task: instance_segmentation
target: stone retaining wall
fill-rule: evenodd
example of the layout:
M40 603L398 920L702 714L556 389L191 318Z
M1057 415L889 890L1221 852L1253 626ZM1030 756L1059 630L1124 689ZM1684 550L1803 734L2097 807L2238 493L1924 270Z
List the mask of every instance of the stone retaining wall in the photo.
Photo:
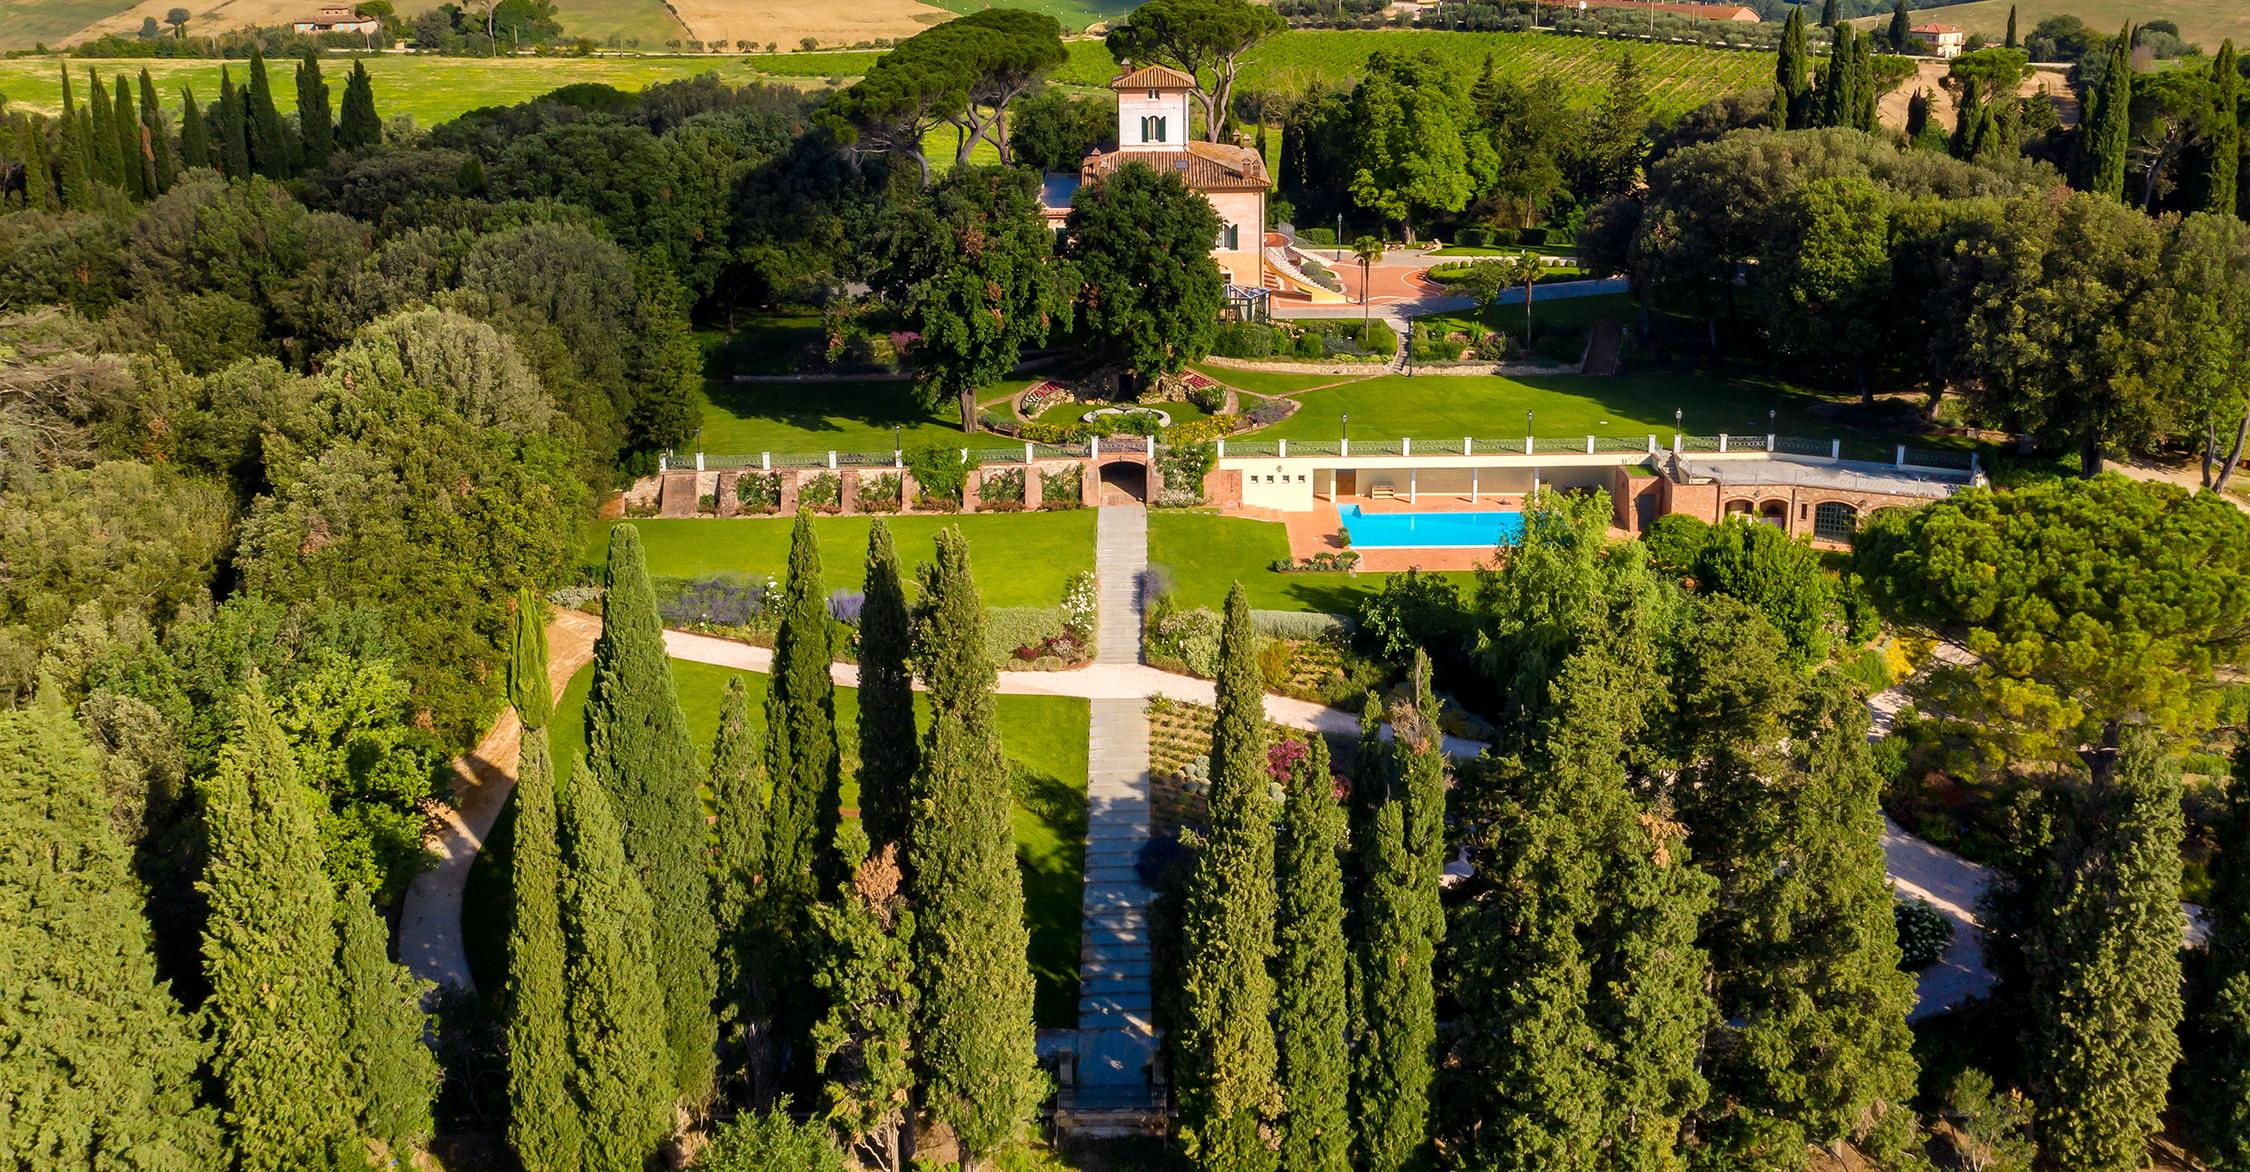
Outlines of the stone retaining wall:
M912 473L903 467L867 466L727 470L694 472L698 496L717 496L716 517L759 516L791 516L797 511L800 493L819 477L834 476L839 480L838 503L822 512L887 515L1002 511L979 499L979 490L987 474L1011 470L1024 471L1022 511L1039 511L1043 506L1044 476L1066 467L1081 468L1081 507L1091 507L1098 501L1098 473L1088 460L1062 457L1025 463L995 464L971 470L964 485L964 498L958 509L915 508L916 489ZM770 475L779 477L779 507L769 513L757 514L744 511L737 494L742 476ZM862 482L894 475L901 481L900 508L864 510L859 501ZM662 476L650 475L625 490L626 511L645 510L655 503ZM715 514L698 512L696 516L711 517Z

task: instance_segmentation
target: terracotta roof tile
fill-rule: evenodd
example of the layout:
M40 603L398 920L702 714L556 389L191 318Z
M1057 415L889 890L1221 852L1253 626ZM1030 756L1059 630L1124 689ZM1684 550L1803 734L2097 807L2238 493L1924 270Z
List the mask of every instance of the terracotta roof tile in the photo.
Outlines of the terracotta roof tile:
M1161 65L1150 65L1134 69L1119 76L1110 83L1112 90L1148 89L1198 89L1195 79L1184 72Z
M1082 166L1082 176L1088 180L1114 172L1118 167L1139 162L1158 170L1172 170L1180 173L1190 187L1200 191L1229 190L1264 190L1271 185L1262 157L1253 149L1223 144L1189 141L1181 150L1140 150L1099 152L1088 156Z

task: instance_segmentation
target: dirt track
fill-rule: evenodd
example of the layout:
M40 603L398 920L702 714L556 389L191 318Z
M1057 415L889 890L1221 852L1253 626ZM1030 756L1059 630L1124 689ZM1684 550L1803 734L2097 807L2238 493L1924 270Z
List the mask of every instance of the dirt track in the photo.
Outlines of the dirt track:
M1932 121L1950 134L1958 117L1953 94L1941 85L1949 70L1946 62L1927 60L1919 62L1918 76L1907 80L1879 100L1879 116L1886 126L1901 129L1906 125L1908 109L1913 95L1918 89L1928 89L1933 96ZM2064 122L2074 121L2076 106L2064 75L2058 71L2036 71L2019 87L2018 94L2028 97L2044 91L2061 102Z

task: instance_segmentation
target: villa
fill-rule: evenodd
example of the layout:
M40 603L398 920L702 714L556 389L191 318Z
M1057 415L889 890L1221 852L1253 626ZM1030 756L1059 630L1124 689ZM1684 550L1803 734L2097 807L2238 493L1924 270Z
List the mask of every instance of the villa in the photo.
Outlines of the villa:
M381 30L381 20L372 16L362 16L355 7L348 5L328 5L321 8L314 18L298 20L291 24L292 31L300 35L317 35L329 33L344 33L371 35Z
M1950 59L1960 56L1966 49L1967 33L1959 27L1942 23L1928 23L1914 26L1910 30L1911 36L1925 43L1932 55L1942 59Z
M1060 232L1078 188L1130 164L1177 172L1191 189L1207 198L1223 224L1211 250L1228 283L1230 303L1263 302L1265 209L1271 182L1263 157L1250 147L1197 140L1192 133L1191 98L1199 89L1193 76L1159 64L1127 69L1109 84L1118 97L1115 146L1090 150L1076 175L1048 175L1042 186L1043 215Z

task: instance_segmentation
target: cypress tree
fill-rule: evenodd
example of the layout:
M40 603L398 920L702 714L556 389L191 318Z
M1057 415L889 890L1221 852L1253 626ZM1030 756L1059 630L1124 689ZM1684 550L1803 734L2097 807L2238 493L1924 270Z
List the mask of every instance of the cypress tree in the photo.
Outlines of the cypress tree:
M2010 49L2015 49L2019 47L2016 5L2011 4L2008 14L2003 47Z
M152 192L153 182L149 175L150 160L144 148L141 125L137 115L129 79L121 72L116 79L115 99L112 105L112 127L117 139L120 187L133 199L144 202Z
M323 77L316 49L308 48L296 70L296 97L298 116L298 131L301 138L303 165L308 171L325 164L335 145L335 135L330 103L329 88Z
M1966 85L1958 108L1956 128L1950 142L1950 152L1954 158L1966 160L1975 159L1980 142L1982 119L1990 119L1984 108L1982 88L1972 80Z
M191 92L184 89L180 136L180 168L184 170L217 167L217 161L212 154L211 141L205 119Z
M1872 135L1878 128L1879 101L1873 61L1874 51L1872 35L1856 38L1854 50L1854 68L1852 118L1849 125Z
M1400 775L1398 798L1402 801L1407 848L1417 861L1416 883L1428 905L1422 921L1431 933L1431 954L1443 940L1444 920L1439 896L1447 857L1445 838L1446 768L1437 701L1431 688L1431 665L1427 652L1418 648L1411 667L1409 701L1393 710L1392 721Z
M2195 1022L2197 1050L2184 1065L2204 1145L2222 1168L2250 1167L2250 737L2238 743L2221 816L2214 828L2219 850L2211 868L2212 892L2204 904L2209 930Z
M610 795L621 820L626 853L653 913L654 960L663 993L668 1082L693 1109L709 1099L714 1071L717 1028L712 1008L716 992L716 937L707 872L707 831L700 797L701 765L679 706L656 603L636 528L620 524L611 530L606 573L603 630L594 648L593 677L586 707L590 770Z
M1773 130L1801 129L1806 119L1810 82L1811 63L1805 36L1804 17L1801 6L1792 6L1786 21L1777 55L1776 84L1773 102L1769 112L1769 124Z
M276 180L290 178L295 172L295 150L272 94L267 68L261 51L253 47L249 68L249 75L243 98L250 167L258 174Z
M425 1016L417 1004L427 987L389 959L387 929L362 890L354 886L343 893L337 914L340 941L339 966L345 1027L342 1037L347 1084L359 1108L360 1134L381 1141L396 1162L410 1164L413 1153L433 1135L432 1105L441 1077L436 1058L424 1040Z
M2027 1041L2041 1149L2057 1166L2100 1172L2140 1168L2165 1106L2168 1080L2180 1052L2176 1030L2182 1018L2180 950L2184 925L2179 903L2183 822L2180 781L2151 731L2137 726L2125 730L2114 756L2098 757L2084 794L2061 830L2041 880L2025 951L2032 1021Z
M88 74L90 92L89 107L91 112L90 163L94 179L113 188L124 189L124 165L108 90L89 67Z
M1856 35L1852 25L1842 24L1835 26L1821 91L1818 96L1821 108L1816 124L1825 127L1848 126L1856 116L1857 100L1853 93L1853 82L1856 72L1854 64Z
M834 834L840 822L840 770L834 710L831 621L811 513L801 510L794 524L765 709L767 768L772 793L766 854L768 883L782 913L797 923L838 878Z
M579 1166L587 1172L640 1172L667 1133L671 1113L673 1065L666 1051L664 1007L651 933L652 907L626 860L619 824L603 786L581 761L560 797L559 841L566 874L561 910L567 949L568 1028L573 1060L570 1089L585 1118Z
M1294 1172L1350 1172L1349 1071L1342 853L1346 832L1344 809L1336 799L1326 741L1316 733L1289 778L1277 852L1277 1055L1285 1129L1279 1165Z
M2111 44L2105 73L2080 128L2079 189L2121 201L2124 197L2127 155L2129 145L2132 78L2130 51L2133 30L2129 24Z
M246 181L251 173L250 151L243 98L232 84L229 70L223 66L220 96L211 120L214 157L225 176L231 181Z
M813 980L829 1007L812 1032L814 1062L820 1067L826 1118L851 1148L875 1155L878 1167L895 1172L903 1165L902 1137L912 1093L911 1034L915 1008L911 945L916 920L903 898L895 844L867 857L865 834L855 824L844 829L847 855L859 856L851 877L832 902L815 906L813 927L820 954Z
M18 122L19 150L26 166L24 206L32 211L51 211L60 206L56 189L54 165L47 148L47 136L42 124L29 117Z
M718 972L723 1045L749 1086L749 1101L762 1106L774 1096L770 990L773 952L762 913L766 810L762 747L750 717L748 691L740 676L728 680L712 755L711 790L714 813L713 903L720 939Z
M908 835L908 904L915 910L914 965L920 998L916 1045L923 1090L929 1113L955 1130L966 1168L972 1172L1023 1132L1046 1088L1034 1053L1033 996L1022 886L1010 826L1011 799L994 716L995 672L985 649L985 615L970 571L967 544L957 528L941 532L917 645L933 714L923 747Z
M176 183L178 168L155 88L148 70L144 68L139 78L140 119L146 133L150 154L150 195L157 195L169 190Z
M1212 746L1207 835L1186 884L1180 917L1183 958L1178 1021L1171 1036L1179 1067L1180 1130L1188 1151L1199 1168L1235 1172L1275 1168L1275 1155L1260 1135L1279 1112L1275 1043L1270 1023L1273 995L1269 971L1275 914L1273 809L1270 803L1262 677L1246 591L1238 582L1229 594L1222 634Z
M1911 28L1905 0L1896 0L1887 31L1887 40L1893 53L1902 53L1906 50Z
M90 135L84 128L86 113L82 108L74 111L68 108L68 78L65 72L66 109L62 117L57 154L54 163L58 178L60 205L68 211L90 210L93 205L91 169L86 154L86 145Z
M1837 0L1824 0L1824 3L1820 20L1820 27L1827 28L1837 27Z
M44 705L0 714L0 908L0 987L8 990L9 1010L0 1020L0 1081L11 1108L0 1115L0 1147L16 1167L128 1172L192 1172L225 1164L212 1112L196 1103L203 1046L157 973L152 939L127 847L109 826L97 758L66 711Z
M208 903L201 950L211 991L205 1007L213 1032L212 1070L223 1097L222 1119L242 1172L284 1172L343 1167L362 1159L350 1132L358 1104L351 1097L338 1041L346 1032L337 961L336 894L323 866L316 821L290 749L273 715L260 680L254 678L237 701L238 720L203 794L209 858L198 887Z
M556 789L548 727L552 709L542 608L534 591L524 587L518 593L507 692L523 726L514 798L515 811L511 890L513 902L508 948L509 1142L527 1172L573 1172L579 1155L581 1121L568 1090L571 1066L565 974L566 955L561 914L562 867L557 839Z
M2223 215L2236 211L2242 148L2240 118L2241 76L2235 47L2230 39L2222 43L2213 65L2213 105L2205 136L2208 155L2203 180L2202 210Z
M887 525L877 518L870 530L860 628L860 676L858 729L861 754L859 810L869 840L878 847L903 840L909 792L917 765L918 748L908 659L913 631L901 572Z
M364 150L380 144L382 140L382 126L376 111L370 78L364 67L364 61L355 61L353 71L346 84L336 136L336 145L348 151Z
M1379 806L1369 840L1359 847L1366 880L1361 893L1360 937L1355 965L1359 999L1352 1107L1361 1157L1368 1172L1397 1172L1411 1164L1425 1143L1435 1035L1435 995L1432 977L1431 927L1421 922L1428 907L1417 882L1419 863L1407 848L1404 803L1393 799Z

